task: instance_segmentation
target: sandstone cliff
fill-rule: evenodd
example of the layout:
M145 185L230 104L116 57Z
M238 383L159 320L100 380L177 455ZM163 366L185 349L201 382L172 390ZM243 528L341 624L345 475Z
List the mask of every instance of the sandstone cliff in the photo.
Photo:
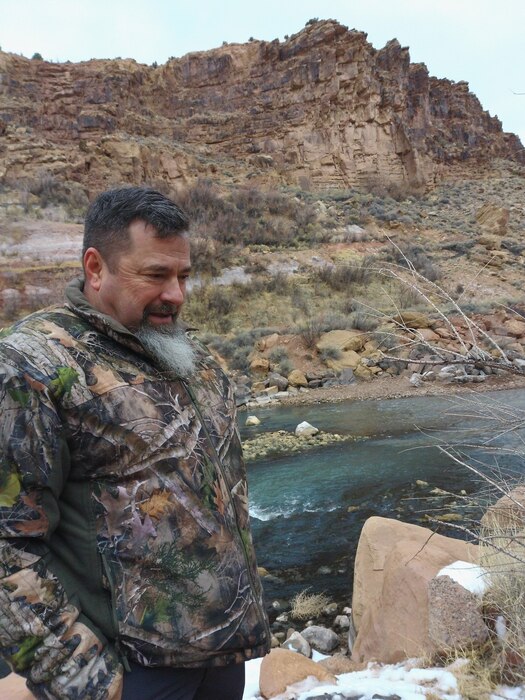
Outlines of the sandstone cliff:
M96 60L75 64L54 64L0 52L0 182L7 184L50 175L83 184L89 192L114 183L131 182L182 184L198 176L210 176L233 183L297 184L317 188L341 188L378 182L417 186L430 184L454 169L471 170L489 166L494 157L525 161L519 138L501 131L501 123L485 111L466 84L431 78L424 64L410 64L409 51L393 39L380 51L373 48L365 35L330 20L312 24L282 43L255 41L187 55L158 67L137 64L134 60Z

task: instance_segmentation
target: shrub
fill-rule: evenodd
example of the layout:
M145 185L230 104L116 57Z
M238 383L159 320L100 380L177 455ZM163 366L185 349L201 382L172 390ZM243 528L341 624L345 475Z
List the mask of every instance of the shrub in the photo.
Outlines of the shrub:
M401 309L410 309L420 304L422 300L420 295L417 290L412 288L408 286L400 287L397 293L397 306Z
M370 280L371 273L370 269L363 262L355 265L332 266L326 265L318 269L316 272L318 279L323 282L336 291L346 291L350 289L352 285L361 285L366 283Z
M286 377L294 370L294 366L291 360L287 358L280 361L278 366L278 370L280 374Z
M252 348L245 347L241 347L236 349L231 357L229 364L232 369L238 370L244 372L248 372L250 363L248 358Z
M330 347L323 348L320 353L320 357L325 364L328 360L338 360L342 357L342 353L339 348L328 346Z
M400 344L400 339L395 329L387 328L383 328L379 327L373 334L373 338L376 342L379 349L387 352L392 350Z
M400 266L407 267L412 266L427 279L432 282L436 281L440 276L440 271L431 261L424 250L420 246L410 245L401 249L393 245L388 258Z
M350 328L363 331L372 331L376 329L379 323L377 318L370 313L365 311L353 311L348 318L348 324Z
M302 338L307 348L314 349L318 341L322 331L320 323L318 319L308 319L305 325L300 327L297 332Z
M283 360L288 359L288 351L283 347L275 347L269 352L268 358L272 364L280 364Z
M311 589L305 589L294 596L291 602L291 608L290 615L293 619L300 620L307 620L311 618L319 617L322 613L324 608L329 604L330 600L324 593L315 594L307 592Z

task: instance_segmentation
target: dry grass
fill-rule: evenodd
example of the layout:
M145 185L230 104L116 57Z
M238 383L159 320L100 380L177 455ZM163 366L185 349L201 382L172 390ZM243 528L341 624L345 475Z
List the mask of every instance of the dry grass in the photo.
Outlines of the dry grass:
M525 682L525 503L514 503L506 523L491 517L482 528L480 537L481 549L481 563L490 573L490 587L484 597L484 604L496 630L499 630L494 645L494 653L498 675L501 681L512 684ZM518 512L521 505L521 516Z
M293 619L300 620L306 620L318 617L322 614L323 610L331 600L325 594L321 593L320 594L308 593L309 589L305 589L294 596L291 602L292 607L290 614Z

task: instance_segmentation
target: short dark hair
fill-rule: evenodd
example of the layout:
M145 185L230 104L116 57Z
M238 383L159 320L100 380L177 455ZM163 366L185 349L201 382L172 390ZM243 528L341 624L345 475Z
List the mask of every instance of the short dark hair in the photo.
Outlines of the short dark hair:
M133 221L140 219L153 226L159 238L166 238L170 236L183 235L189 225L188 217L172 200L154 189L146 187L123 187L102 192L89 206L85 219L82 257L88 248L93 247L98 250L108 265L112 266L118 253L125 251L129 244L129 233L128 228Z

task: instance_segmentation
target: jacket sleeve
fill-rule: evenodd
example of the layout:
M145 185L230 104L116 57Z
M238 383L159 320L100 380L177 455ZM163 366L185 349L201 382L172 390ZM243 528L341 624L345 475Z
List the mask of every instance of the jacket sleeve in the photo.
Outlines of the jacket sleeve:
M117 700L121 694L122 669L113 651L100 640L85 622L76 602L68 598L60 582L48 567L50 537L60 518L58 499L69 469L68 452L53 394L49 387L0 359L0 652L14 671L26 677L28 686L37 698L49 700Z

